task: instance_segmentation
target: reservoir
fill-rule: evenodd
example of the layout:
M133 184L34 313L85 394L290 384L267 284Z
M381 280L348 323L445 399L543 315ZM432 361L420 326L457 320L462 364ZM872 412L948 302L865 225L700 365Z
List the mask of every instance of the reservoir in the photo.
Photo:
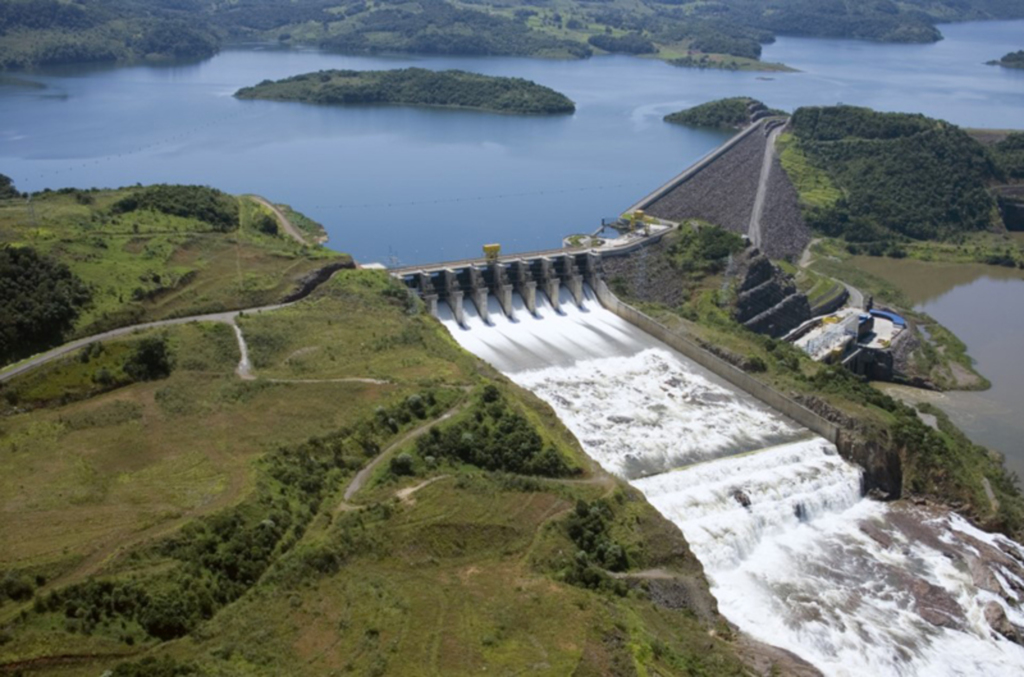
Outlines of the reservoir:
M1024 21L945 25L946 40L931 45L885 45L854 41L783 38L765 48L764 60L785 62L801 72L759 73L677 68L655 60L627 57L602 57L579 61L500 58L370 58L255 46L228 49L204 62L172 66L70 67L14 75L43 87L0 81L0 168L22 190L167 182L208 184L230 192L253 192L289 204L325 224L333 248L353 254L360 261L416 263L478 255L483 242L501 242L506 252L556 247L567 233L590 232L726 139L726 132L689 129L662 122L664 114L719 97L749 95L786 110L802 105L844 103L929 114L966 126L1015 127L1024 108L1024 72L983 65L985 61L1017 49ZM457 68L489 74L525 77L565 93L578 104L572 116L522 117L447 110L379 107L333 108L232 98L236 89L270 79L331 68L380 69L414 65L434 69Z
M946 411L957 425L974 441L999 451L1005 455L1007 467L1024 479L1024 373L1024 362L1020 354L1024 329L1024 271L980 264L950 264L881 258L857 257L857 266L898 286L915 306L954 332L967 346L969 355L975 359L977 370L991 381L992 387L988 391L937 393L902 387L893 388L894 393L911 400L931 402Z

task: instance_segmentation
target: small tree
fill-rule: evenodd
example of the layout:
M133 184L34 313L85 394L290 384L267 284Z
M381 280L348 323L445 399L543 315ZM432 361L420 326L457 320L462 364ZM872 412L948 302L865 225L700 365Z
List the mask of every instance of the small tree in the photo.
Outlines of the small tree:
M132 355L128 359L124 366L124 372L136 381L154 380L169 376L173 367L173 357L165 337L157 338L153 337L141 340Z
M406 453L402 453L392 458L390 462L390 469L391 473L397 476L409 476L415 474L412 457Z

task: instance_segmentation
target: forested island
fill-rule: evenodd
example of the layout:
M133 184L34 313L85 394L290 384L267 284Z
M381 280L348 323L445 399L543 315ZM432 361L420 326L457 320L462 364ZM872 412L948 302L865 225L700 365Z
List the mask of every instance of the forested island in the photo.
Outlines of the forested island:
M265 81L255 86L241 89L234 96L243 99L261 99L335 105L378 104L460 108L514 114L562 114L575 112L575 104L564 95L549 88L524 79L481 75L457 70L433 71L417 67L384 71L329 70L299 75L276 81Z
M1009 53L997 60L989 61L988 65L997 65L1010 68L1024 69L1024 50L1017 50L1019 51Z
M785 115L784 112L768 108L764 103L749 97L732 97L699 104L691 108L669 114L663 118L667 122L689 126L725 129L741 129L764 117L774 115Z
M243 3L204 3L199 0L120 0L116 3L89 0L67 3L56 0L5 0L0 3L0 68L21 68L56 63L125 61L161 58L201 58L213 54L224 41L272 40L286 45L313 45L349 54L398 53L445 55L500 55L581 58L608 52L656 56L686 66L756 69L778 69L760 62L761 47L779 35L848 38L890 42L929 42L942 38L937 22L1024 18L1024 5L1012 0L968 0L954 4L915 0L897 4L886 0L875 2L793 0L769 5L753 0L645 2L634 4L619 0L597 3L575 0L553 5L487 0L469 5L439 0L383 1L347 0L298 0L284 4L275 0L249 0Z

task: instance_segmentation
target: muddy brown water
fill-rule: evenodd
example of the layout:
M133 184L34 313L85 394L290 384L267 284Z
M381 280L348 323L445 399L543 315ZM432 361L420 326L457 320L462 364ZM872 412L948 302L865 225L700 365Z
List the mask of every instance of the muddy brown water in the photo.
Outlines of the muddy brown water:
M923 311L951 330L965 343L978 371L991 381L992 388L983 392L958 392L936 393L895 386L885 386L886 390L912 401L928 401L948 412L955 423L975 441L1003 453L1008 468L1024 479L1024 271L980 264L953 264L865 257L855 257L854 263L864 271L877 275L902 289L917 310ZM1015 238L1024 239L1024 234L1014 234Z

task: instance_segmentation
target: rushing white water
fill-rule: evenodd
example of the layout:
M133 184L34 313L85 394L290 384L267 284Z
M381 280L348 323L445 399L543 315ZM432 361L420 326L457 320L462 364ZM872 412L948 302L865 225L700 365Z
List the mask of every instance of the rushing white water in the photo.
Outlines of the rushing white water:
M460 328L449 313L441 318L461 344L549 402L591 455L607 469L631 479L659 511L679 526L704 566L723 615L751 636L798 654L829 675L1024 675L1024 648L1006 638L1024 633L1024 546L977 530L955 515L861 499L861 471L839 457L834 446L787 421L588 299L581 310L564 294L561 314L542 307L540 320L519 307L512 322L492 303L489 326L466 303L467 328Z

